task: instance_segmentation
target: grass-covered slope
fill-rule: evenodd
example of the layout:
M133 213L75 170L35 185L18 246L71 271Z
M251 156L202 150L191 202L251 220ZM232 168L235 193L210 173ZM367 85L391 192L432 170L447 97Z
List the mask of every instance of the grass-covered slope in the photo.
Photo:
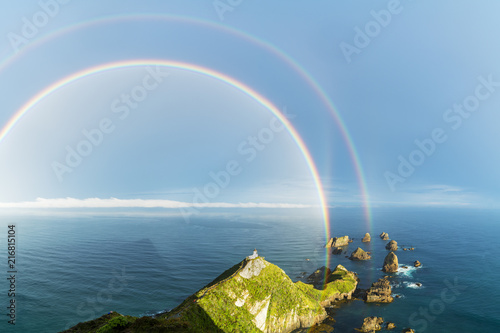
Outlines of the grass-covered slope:
M317 301L301 291L281 269L260 257L255 259L244 262L243 268L237 272L231 277L207 289L200 290L196 295L197 299L193 301L207 313L216 325L225 332L284 332L302 326L310 326L325 317L326 313ZM190 323L195 319L191 316L192 306L181 310L180 318L188 316Z
M66 332L207 332L288 332L300 327L310 327L326 318L324 307L334 301L351 295L357 284L355 276L340 265L328 278L324 290L318 290L311 285L300 282L293 283L283 270L260 257L250 260L246 259L226 271L209 284L188 298L175 309L156 318L145 317L137 318L116 314L106 315L93 321L79 324Z
M350 299L352 294L356 288L357 284L357 279L353 273L348 271L343 266L339 265L331 274L326 277L327 282L324 286L323 290L319 290L313 287L313 285L303 283L299 281L295 284L302 292L307 294L322 306L327 306L336 301L347 298Z

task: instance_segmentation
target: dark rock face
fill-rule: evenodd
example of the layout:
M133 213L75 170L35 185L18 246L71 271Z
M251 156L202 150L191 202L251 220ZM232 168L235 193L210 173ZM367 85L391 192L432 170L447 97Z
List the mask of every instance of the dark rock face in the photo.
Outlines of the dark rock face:
M377 330L381 330L381 326L384 320L380 317L376 317L372 316L373 317L368 317L364 319L363 324L359 331L364 332L373 332Z
M366 233L362 240L362 242L369 242L371 241L371 237L369 233Z
M392 252L390 252L385 258L384 260L383 269L382 269L384 272L391 273L397 272L398 268L398 259L396 255Z
M392 240L386 245L386 249L392 251L396 251L398 249L397 242L393 240Z
M363 260L367 260L371 259L371 256L366 252L360 248L358 247L351 255L349 258L350 260L359 261Z
M342 254L343 250L341 247L338 247L336 248L332 251L333 256L334 255L338 255Z
M414 263L414 267L418 267L422 265L421 264L417 259Z
M367 289L364 289L358 288L353 292L352 296L354 299L361 300L365 300L366 298Z
M367 290L366 294L366 298L365 300L367 303L372 302L385 303L389 303L393 301L393 297L391 296L392 290L390 283L386 278L382 278L377 281L373 283L371 287Z
M328 268L324 266L318 269L309 276L307 278L308 283L312 284L316 287L319 287L323 285L325 276L325 273L327 277L328 276L333 272Z
M344 236L340 237L337 237L331 238L329 242L327 243L325 247L329 248L330 247L339 247L348 245L349 241L349 236Z
M387 233L383 232L380 234L380 238L383 240L389 240L389 235Z

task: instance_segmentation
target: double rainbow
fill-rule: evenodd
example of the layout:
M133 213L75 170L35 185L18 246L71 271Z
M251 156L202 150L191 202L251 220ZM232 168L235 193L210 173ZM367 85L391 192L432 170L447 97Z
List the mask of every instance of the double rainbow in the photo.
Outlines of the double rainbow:
M335 121L348 149L350 156L358 181L367 228L371 231L371 217L370 202L362 166L352 138L341 116L337 111L332 102L319 83L299 63L275 46L250 34L213 22L181 16L150 14L132 14L130 15L108 16L77 23L52 32L33 41L19 52L14 54L0 62L0 72L19 59L28 52L55 39L82 29L119 22L140 21L168 21L195 25L216 30L242 39L271 53L290 67L309 85L325 106ZM37 103L63 86L80 79L97 73L125 67L158 65L189 70L220 80L242 91L271 111L285 126L300 150L313 177L321 207L326 232L325 237L327 241L330 237L331 231L327 201L317 168L302 138L286 117L267 99L248 86L226 75L209 68L183 62L162 60L125 60L92 67L78 72L62 79L42 90L21 107L10 119L0 132L0 143L21 118ZM327 255L327 265L329 255Z

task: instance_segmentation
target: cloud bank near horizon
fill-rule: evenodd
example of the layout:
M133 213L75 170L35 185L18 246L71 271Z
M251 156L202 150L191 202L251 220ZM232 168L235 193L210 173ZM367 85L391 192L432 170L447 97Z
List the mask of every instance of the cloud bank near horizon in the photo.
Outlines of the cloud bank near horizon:
M34 201L14 202L0 202L0 208L91 208L168 208L172 209L189 208L312 208L317 206L312 205L283 203L257 203L253 202L237 203L214 202L202 203L192 203L168 200L134 199L126 199L110 198L108 199L94 198L79 199L68 197L66 198L58 198L52 199L38 198Z

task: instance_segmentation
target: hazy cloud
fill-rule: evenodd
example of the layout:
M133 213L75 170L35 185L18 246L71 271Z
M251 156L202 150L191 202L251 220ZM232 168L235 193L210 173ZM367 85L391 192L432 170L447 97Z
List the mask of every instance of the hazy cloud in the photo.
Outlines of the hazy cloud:
M201 208L307 208L314 207L311 205L280 203L256 203L252 202L238 203L212 202L214 203L189 203L185 202L168 200L134 199L125 199L111 198L107 199L95 198L77 199L69 198L58 198L52 199L38 198L34 201L16 202L0 202L0 208L175 208L186 208L190 207Z

